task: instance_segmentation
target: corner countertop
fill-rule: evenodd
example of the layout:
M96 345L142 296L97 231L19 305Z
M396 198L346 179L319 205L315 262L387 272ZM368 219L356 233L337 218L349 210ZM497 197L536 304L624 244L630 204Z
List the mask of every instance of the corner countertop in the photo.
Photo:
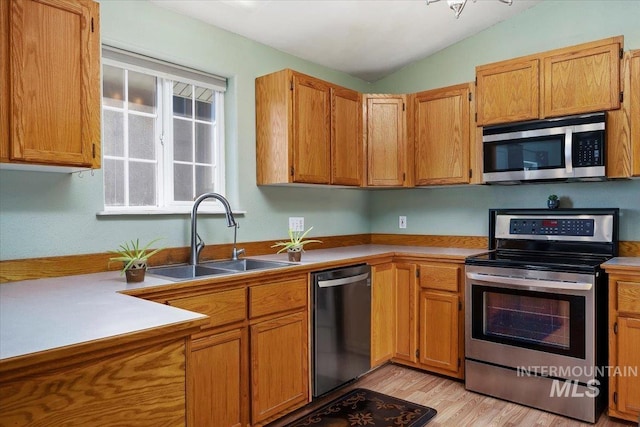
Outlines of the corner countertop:
M628 268L635 269L640 268L640 257L616 257L602 264L605 269L617 267L622 268Z
M118 272L110 272L14 282L0 285L0 362L19 357L91 342L110 339L120 336L186 322L202 320L207 317L200 314L126 295L122 292L162 286L170 286L176 282L149 275L142 284L127 284L124 277ZM302 262L293 264L301 269L329 267L336 263L363 262L373 256L396 255L450 259L460 259L487 251L476 249L379 245L361 245L329 249L309 250L304 253ZM249 258L283 261L287 260L286 254L249 256ZM286 266L287 272L294 269L290 266ZM244 273L234 273L235 277Z

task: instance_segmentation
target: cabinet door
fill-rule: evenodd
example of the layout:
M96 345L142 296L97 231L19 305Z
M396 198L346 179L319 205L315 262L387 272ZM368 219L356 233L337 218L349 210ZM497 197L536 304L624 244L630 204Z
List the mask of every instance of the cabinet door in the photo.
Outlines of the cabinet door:
M416 363L417 337L418 297L417 293L416 276L417 267L413 264L403 264L399 263L395 265L395 314L395 344L394 359L400 359Z
M470 86L466 84L442 89L418 93L415 97L414 115L415 185L457 184L468 183L469 177L470 124L469 120L470 106Z
M294 409L307 403L309 399L309 376L308 330L307 317L304 311L266 321L251 326L251 385L252 423L259 423L277 414L282 411Z
M630 86L626 96L630 96L630 109L629 114L631 118L635 118L630 121L631 131L631 175L635 177L640 176L640 120L636 119L640 116L640 50L635 50L630 53L629 73L630 71Z
M394 267L392 263L377 265L372 267L372 296L371 319L371 366L373 367L381 364L391 359L394 352L394 335L395 317L394 302L395 298L394 291Z
M458 331L458 325L459 300L457 294L434 291L421 291L420 293L419 358L421 364L454 372L458 371L459 364Z
M404 96L381 96L366 96L366 118L368 169L368 186L403 186L406 176L406 137L405 114L404 108L405 102Z
M74 165L100 167L100 65L99 8L98 3L88 0L12 0L11 5L9 39L11 47L10 59L11 105L10 109L11 125L9 159L23 162L59 165Z
M331 88L331 184L360 186L362 182L363 156L362 129L362 100L359 92L343 88Z
M629 318L625 317L618 317L618 357L617 366L622 369L640 366L640 319ZM640 415L640 377L636 375L623 375L617 376L618 386L618 411L631 415L631 419L637 419Z
M542 110L542 117L550 117L600 111L620 108L620 57L621 39L619 42L607 43L603 45L599 42L594 42L592 47L582 48L578 50L570 48L544 58L543 72L544 88L544 100Z
M226 427L247 425L248 419L248 387L246 329L238 329L205 337L193 341L188 366L188 388L187 401L189 426L215 426Z
M293 107L293 182L307 183L330 184L330 87L326 82L294 72L293 77L294 96Z
M476 67L477 95L477 122L478 126L535 119L539 118L539 60L535 59L525 60L508 61Z

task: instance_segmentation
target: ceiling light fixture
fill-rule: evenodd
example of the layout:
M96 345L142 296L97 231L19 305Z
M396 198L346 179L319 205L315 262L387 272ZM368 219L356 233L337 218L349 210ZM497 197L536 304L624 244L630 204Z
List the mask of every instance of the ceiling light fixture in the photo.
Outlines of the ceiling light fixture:
M447 3L454 12L456 18L460 18L459 17L467 2L467 0L447 0ZM511 5L513 0L499 0L499 1L508 5ZM426 0L426 5L440 1L441 0ZM473 0L474 4L477 0Z

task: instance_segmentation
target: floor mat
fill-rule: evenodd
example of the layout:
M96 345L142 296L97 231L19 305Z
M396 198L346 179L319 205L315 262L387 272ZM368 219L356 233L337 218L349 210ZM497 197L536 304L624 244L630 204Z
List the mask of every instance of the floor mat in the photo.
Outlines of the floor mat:
M381 427L421 427L427 424L437 413L435 409L420 405L362 388L357 388L338 398L311 413L299 418L285 427L301 427L305 426L322 427L351 427L358 426Z

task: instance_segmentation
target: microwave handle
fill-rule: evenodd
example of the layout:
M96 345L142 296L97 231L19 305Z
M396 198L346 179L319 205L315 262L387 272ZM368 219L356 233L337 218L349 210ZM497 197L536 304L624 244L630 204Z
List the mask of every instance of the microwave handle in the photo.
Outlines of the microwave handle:
M572 148L573 136L572 138L573 131L573 127L565 127L565 142L564 146L565 152L564 151L565 161L565 169L567 174L573 174L572 156L572 152L573 152Z

